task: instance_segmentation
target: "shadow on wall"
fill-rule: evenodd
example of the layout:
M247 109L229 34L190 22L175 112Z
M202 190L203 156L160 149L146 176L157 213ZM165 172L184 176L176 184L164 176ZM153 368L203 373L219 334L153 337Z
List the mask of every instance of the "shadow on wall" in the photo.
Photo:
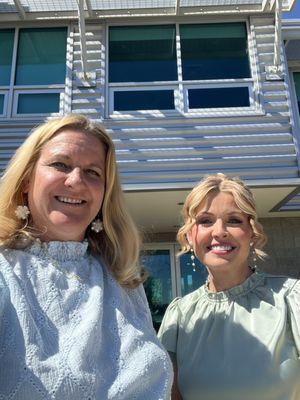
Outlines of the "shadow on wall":
M286 275L291 276L296 278L300 278L300 217L285 217L283 218L279 218L261 219L260 221L263 225L268 237L268 242L265 250L270 257L264 262L259 262L259 267L269 273Z

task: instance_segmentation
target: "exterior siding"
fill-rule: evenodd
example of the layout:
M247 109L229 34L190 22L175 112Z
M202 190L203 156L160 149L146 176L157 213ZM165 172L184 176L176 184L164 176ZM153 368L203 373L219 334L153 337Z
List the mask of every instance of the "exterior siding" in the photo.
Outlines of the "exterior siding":
M224 116L222 112L216 113L216 117L202 116L184 117L156 117L143 115L143 119L139 118L125 120L105 119L104 109L106 96L105 87L106 78L105 73L105 25L87 25L88 66L91 70L95 69L97 74L96 87L85 88L78 86L76 79L73 79L72 111L85 113L91 118L102 118L115 142L117 149L119 168L125 186L173 184L178 185L197 182L204 174L220 171L238 175L246 179L298 178L299 174L296 152L291 129L286 81L265 81L265 65L272 64L274 36L274 18L257 16L250 19L250 36L249 43L255 90L263 112L257 115ZM80 71L80 58L79 37L76 29L74 36L74 75Z
M247 180L293 179L299 177L299 169L290 119L287 85L286 81L265 81L265 65L273 63L274 20L273 16L252 16L249 21L249 38L250 60L253 73L255 98L261 110L256 114L246 112L231 116L221 110L212 116L207 115L171 116L153 116L142 113L139 118L117 120L105 118L105 109L107 105L106 77L106 23L86 23L87 66L90 72L96 71L96 80L88 84L81 79L80 40L77 24L72 25L69 33L67 53L67 77L63 111L81 113L93 119L102 120L116 144L119 169L125 189L149 186L165 187L169 185L179 187L187 185L191 186L205 174L221 171L234 175L238 175ZM6 163L27 134L28 130L39 122L25 123L22 119L20 122L1 122L0 129L1 150L0 155L0 168L4 168Z

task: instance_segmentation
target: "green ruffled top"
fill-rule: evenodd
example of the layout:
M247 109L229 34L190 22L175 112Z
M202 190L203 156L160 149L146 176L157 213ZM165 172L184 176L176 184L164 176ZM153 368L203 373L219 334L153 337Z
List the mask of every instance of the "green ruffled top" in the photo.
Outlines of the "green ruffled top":
M260 272L255 272L242 284L225 291L214 293L209 291L206 284L183 298L176 298L168 307L159 332L159 337L165 347L176 359L179 371L178 376L180 390L184 400L300 400L300 281L280 276L274 276Z

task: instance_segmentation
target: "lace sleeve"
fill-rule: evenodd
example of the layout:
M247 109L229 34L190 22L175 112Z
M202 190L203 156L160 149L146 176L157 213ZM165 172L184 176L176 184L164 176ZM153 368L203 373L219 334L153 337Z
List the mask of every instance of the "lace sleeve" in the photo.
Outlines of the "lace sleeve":
M294 339L298 352L299 358L300 356L300 280L298 280L291 290L287 297L287 301L290 319L291 323L291 327Z
M1 258L0 259L0 326L1 328L1 323L5 310L6 305L7 307L7 303L9 300L9 290L4 279L3 275L1 271Z

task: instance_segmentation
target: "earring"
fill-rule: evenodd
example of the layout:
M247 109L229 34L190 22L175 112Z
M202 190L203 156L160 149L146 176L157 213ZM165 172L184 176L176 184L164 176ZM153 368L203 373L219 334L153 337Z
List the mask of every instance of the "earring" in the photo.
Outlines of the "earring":
M191 259L191 263L193 271L194 273L196 270L195 257L193 248L194 247L190 246L190 250L191 254L190 257Z
M30 214L29 208L25 205L21 206L17 206L16 210L15 211L15 215L16 215L18 219L25 220L27 219L29 214Z
M251 242L250 245L251 252L251 256L253 264L252 268L251 266L250 268L254 271L257 269L257 264L256 266L257 261L257 257L253 242Z
M92 230L97 233L98 233L103 230L103 225L102 221L98 218L94 220L91 225L91 230Z

